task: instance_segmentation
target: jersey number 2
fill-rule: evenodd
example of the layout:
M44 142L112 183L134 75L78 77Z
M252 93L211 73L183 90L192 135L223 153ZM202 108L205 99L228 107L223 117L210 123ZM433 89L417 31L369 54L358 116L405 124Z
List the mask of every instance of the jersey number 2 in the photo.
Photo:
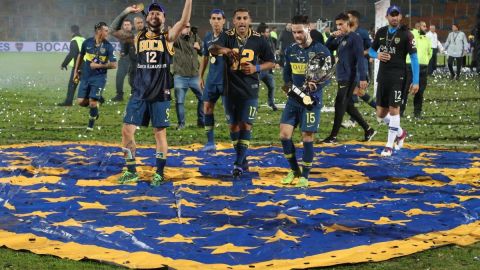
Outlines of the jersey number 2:
M234 70L238 70L240 65L244 63L249 62L254 60L254 51L250 49L245 49L242 52L241 56L240 54L240 61L234 61L232 64L232 69ZM239 49L237 48L233 48L233 52L234 51L238 53L239 51Z

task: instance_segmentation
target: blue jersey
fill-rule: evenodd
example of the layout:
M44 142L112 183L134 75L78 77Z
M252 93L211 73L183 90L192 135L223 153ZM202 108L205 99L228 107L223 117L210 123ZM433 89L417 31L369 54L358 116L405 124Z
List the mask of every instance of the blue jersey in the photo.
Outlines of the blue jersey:
M369 34L367 30L362 28L356 28L358 29L354 32L356 33L362 38L363 44L363 48L364 50L368 50L371 47L372 43L371 39L370 38Z
M98 76L102 78L106 77L107 71L108 70L104 68L100 69L90 69L90 63L95 62L101 64L105 64L109 62L116 62L116 58L114 55L114 49L111 43L105 40L100 44L96 45L95 39L92 37L85 40L82 45L80 54L81 54L85 62L82 68L82 78L87 78L91 77Z
M172 62L173 50L172 44L169 44L166 39L168 33L157 34L149 35L146 29L140 32L139 32L135 38L135 42L137 58L136 71L133 88L133 96L138 99L150 101L167 101L171 100L171 95L170 90L172 87L172 83L170 73L170 66Z
M248 62L254 65L260 64L260 61L267 62L274 62L274 56L265 39L257 32L250 30L246 39L241 41L234 28L222 33L219 38L215 41L215 44L224 47L229 48L238 52L240 56L239 61L233 61L232 59L224 57L226 61L225 67L226 71L224 94L228 97L242 99L242 100L258 98L259 86L259 82L258 73L247 75L242 72L240 68L241 64Z
M205 37L203 40L203 46L202 55L206 57L210 57L210 62L209 69L206 82L208 84L223 85L224 62L223 55L213 56L209 53L208 48L213 45L213 43L219 38L217 37L215 38L213 32L207 32Z
M285 83L293 83L294 86L300 87L304 85L305 79L305 73L309 59L318 53L322 52L326 55L330 56L331 55L329 51L325 46L318 42L314 41L306 48L301 47L295 43L288 47L285 52L285 62L283 72L283 79ZM321 86L317 84L317 91L313 92L313 95L321 99L323 90Z
M358 67L359 79L362 81L366 80L366 68L364 64L364 50L362 38L355 32L351 32L343 36L337 37L330 36L326 43L327 47L331 50L337 50L337 55L338 61L336 67L336 71L337 81L355 81L356 76Z

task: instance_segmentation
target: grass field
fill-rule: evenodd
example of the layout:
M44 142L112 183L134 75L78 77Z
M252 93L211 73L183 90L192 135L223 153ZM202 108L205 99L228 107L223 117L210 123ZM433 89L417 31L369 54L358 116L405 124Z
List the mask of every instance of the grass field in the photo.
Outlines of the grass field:
M64 54L8 54L2 53L0 57L0 101L0 145L44 141L101 141L119 144L121 139L121 124L126 101L118 103L106 102L100 109L100 118L97 122L95 131L87 133L85 129L88 119L88 110L79 106L67 107L58 107L54 104L64 100L69 72L61 71L59 67ZM402 126L409 131L408 143L431 145L452 148L478 150L480 141L480 100L479 79L467 75L463 81L449 81L440 77L429 77L429 86L425 92L424 119L418 120L412 117L412 107L407 108L406 117L402 119ZM467 247L446 247L384 262L334 267L329 269L480 269L480 244ZM49 256L40 256L29 253L0 249L0 269L117 269L115 267L93 262L77 262L62 260ZM278 127L281 111L274 112L266 106L266 91L261 91L260 108L253 135L253 145L279 145L278 134ZM168 132L169 145L182 145L205 142L204 131L196 127L196 101L190 92L187 96L187 128L179 131L175 131L176 120L173 100L171 118L172 127ZM386 127L378 125L373 110L362 103L360 108L369 123L380 132L373 140L386 141ZM219 105L216 114L216 141L230 142L223 111ZM329 134L333 121L333 113L322 113L321 127L319 131L318 140L325 138ZM341 129L339 141L360 140L364 137L361 128ZM143 128L137 132L137 143L150 145L154 143L151 129ZM330 85L324 91L324 106L331 107L335 98L336 85ZM110 71L105 97L107 101L115 95L114 82L115 71ZM285 95L278 90L276 94L277 103L282 103L286 100ZM280 83L280 74L277 73L277 90ZM126 92L131 89L125 83Z

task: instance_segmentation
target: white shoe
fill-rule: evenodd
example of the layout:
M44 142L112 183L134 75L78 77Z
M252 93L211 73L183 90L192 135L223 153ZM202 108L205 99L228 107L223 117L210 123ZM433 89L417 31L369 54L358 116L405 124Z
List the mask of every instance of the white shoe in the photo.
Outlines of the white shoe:
M351 120L345 120L341 125L342 127L347 128L354 128L356 126L356 122L355 122Z
M405 140L407 136L407 134L406 130L403 130L403 132L401 136L397 136L395 140L395 150L400 150L403 146Z
M389 147L385 147L383 151L382 151L380 155L383 157L388 157L392 156L393 150L393 149Z

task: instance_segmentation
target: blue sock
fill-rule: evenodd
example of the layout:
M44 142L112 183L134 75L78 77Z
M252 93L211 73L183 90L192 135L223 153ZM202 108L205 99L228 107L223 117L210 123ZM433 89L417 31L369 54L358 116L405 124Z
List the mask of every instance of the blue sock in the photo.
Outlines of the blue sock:
M237 165L242 165L246 163L247 151L250 143L251 137L251 131L247 130L241 130L239 133L239 139L237 145L237 157L235 163Z
M314 151L313 142L303 142L304 151L303 153L302 162L303 160L302 176L308 179L309 174L312 167L312 165L314 157Z
M360 98L370 106L374 108L376 108L376 102L374 98L372 97L367 93L366 93Z
M296 172L300 172L300 169L298 163L296 159L295 151L295 147L292 140L290 139L286 139L288 140L281 140L282 145L285 157L289 163L291 169Z
M130 158L125 158L127 170L132 173L135 173L136 171L136 163L135 158L129 159Z
M214 142L214 123L215 123L213 114L205 114L205 129L207 137L207 140L209 144L213 144Z
M94 124L96 119L98 119L98 107L90 107L90 116L88 126L89 128L93 128Z
M156 166L157 168L156 173L163 176L164 172L164 168L166 164L166 154L161 152L157 152L156 155Z

